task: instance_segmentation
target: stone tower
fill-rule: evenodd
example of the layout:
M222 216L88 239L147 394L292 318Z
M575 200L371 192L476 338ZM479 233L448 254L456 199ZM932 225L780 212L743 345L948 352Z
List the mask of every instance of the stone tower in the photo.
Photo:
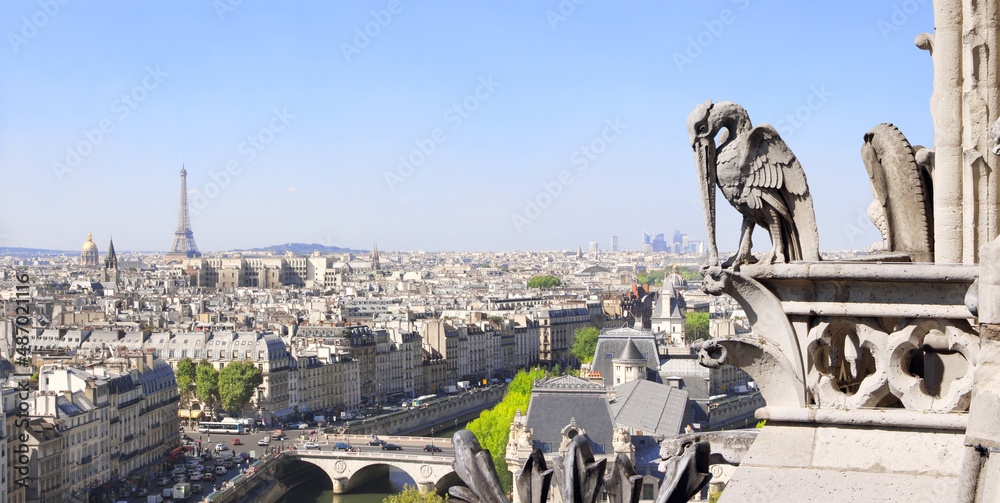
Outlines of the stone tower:
M622 350L613 360L614 381L615 386L636 380L646 379L646 367L647 359L641 353L630 337Z
M111 239L109 243L109 248L101 270L101 282L112 282L117 285L119 282L119 275L118 262L113 243L113 239Z

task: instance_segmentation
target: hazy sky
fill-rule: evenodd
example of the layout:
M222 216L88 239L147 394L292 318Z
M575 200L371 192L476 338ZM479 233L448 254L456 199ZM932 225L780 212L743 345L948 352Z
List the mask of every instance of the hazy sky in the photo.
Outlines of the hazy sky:
M304 241L355 248L454 250L574 249L595 240L606 250L615 234L622 249L638 249L643 231L671 235L675 228L702 239L705 232L685 119L705 99L742 103L754 123L774 124L805 167L815 206L823 250L866 248L880 236L864 214L872 196L859 152L864 133L881 122L894 122L914 144L933 144L929 106L933 72L929 54L914 47L914 35L934 29L930 0L816 2L740 0L669 2L587 1L472 1L270 2L247 0L155 2L39 0L0 3L6 45L0 49L0 199L0 245L78 250L90 228L102 253L113 234L118 250L166 250L176 227L181 162L186 164L195 238L202 252ZM719 242L722 249L736 249L740 216L719 196ZM754 234L758 250L770 248L765 230Z

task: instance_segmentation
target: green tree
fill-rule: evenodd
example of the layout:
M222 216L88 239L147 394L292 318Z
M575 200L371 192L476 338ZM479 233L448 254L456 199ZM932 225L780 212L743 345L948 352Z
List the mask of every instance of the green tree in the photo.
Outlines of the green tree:
M665 270L652 270L654 271L638 272L638 284L643 285L662 285L666 272Z
M689 281L700 281L704 278L699 268L695 267L679 267L678 273L684 278Z
M537 276L533 277L528 281L527 286L529 288L552 288L561 285L561 281L559 278L549 275L545 275L543 276Z
M688 341L694 341L709 338L709 313L688 312L684 314L685 320L685 336Z
M183 358L177 362L176 380L180 394L187 400L190 400L190 396L194 390L197 376L197 367L190 358Z
M198 366L196 371L195 392L198 399L206 406L214 410L219 401L219 372L209 363L203 360Z
M444 503L447 499L433 492L422 493L413 486L406 484L400 493L388 496L383 499L383 503Z
M490 452L500 480L506 492L511 493L514 476L506 468L505 458L511 423L517 410L526 413L532 389L535 381L546 377L545 371L537 367L528 372L520 370L508 385L507 391L503 399L498 405L491 409L483 411L478 418L467 425L467 429L475 434L482 447Z
M591 363L596 349L597 341L601 331L594 327L582 327L575 330L575 337L570 352L580 363Z
M250 362L236 361L228 364L218 375L218 391L221 403L224 409L234 416L239 416L244 407L248 404L253 397L256 389L262 384L263 380L262 372Z

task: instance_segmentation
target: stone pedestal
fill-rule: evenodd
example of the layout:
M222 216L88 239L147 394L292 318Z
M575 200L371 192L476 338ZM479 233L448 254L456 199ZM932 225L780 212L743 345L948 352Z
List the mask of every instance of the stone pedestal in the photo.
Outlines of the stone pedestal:
M982 350L976 320L965 304L966 295L980 268L964 265L833 263L745 266L742 273L718 270L706 277L706 290L730 295L742 305L752 325L753 333L715 339L702 347L699 357L704 364L730 363L745 369L757 382L768 404L756 414L767 423L723 492L720 502L881 502L956 501L962 475L967 428L971 429L969 409L973 399L973 382L996 358Z

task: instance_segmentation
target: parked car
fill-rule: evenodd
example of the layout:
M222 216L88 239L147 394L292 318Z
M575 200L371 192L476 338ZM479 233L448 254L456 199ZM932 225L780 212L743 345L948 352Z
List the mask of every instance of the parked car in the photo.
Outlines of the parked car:
M204 488L201 484L194 484L192 487L192 493L195 494L200 494L202 493Z
M334 449L341 449L345 451L347 451L351 449L353 447L349 444L344 442L338 442L334 444Z
M202 479L202 474L199 472L194 472L189 475L189 479L193 481L197 481Z
M309 450L310 449L319 449L319 445L313 442L305 442L303 445L305 449Z
M240 439L238 438L233 438L232 441L232 445L236 446L239 445L243 445Z
M234 464L231 460L227 459L222 462L222 464L225 469L229 469L233 468Z
M257 441L258 446L269 446L270 442L270 440L266 437L265 437Z
M370 440L368 443L369 446L382 446L386 444L387 443L383 440L379 439L374 439L376 440Z
M432 453L435 452L442 452L442 448L432 445L428 444L423 447L423 451Z
M382 450L402 450L402 446L395 444L389 443L385 443L381 445Z
M214 471L212 472L206 472L206 473L202 475L202 480L212 482L216 479ZM223 472L225 472L225 469L223 469Z
M227 473L227 469L224 465L220 465L215 467L215 474L220 475L226 475Z

